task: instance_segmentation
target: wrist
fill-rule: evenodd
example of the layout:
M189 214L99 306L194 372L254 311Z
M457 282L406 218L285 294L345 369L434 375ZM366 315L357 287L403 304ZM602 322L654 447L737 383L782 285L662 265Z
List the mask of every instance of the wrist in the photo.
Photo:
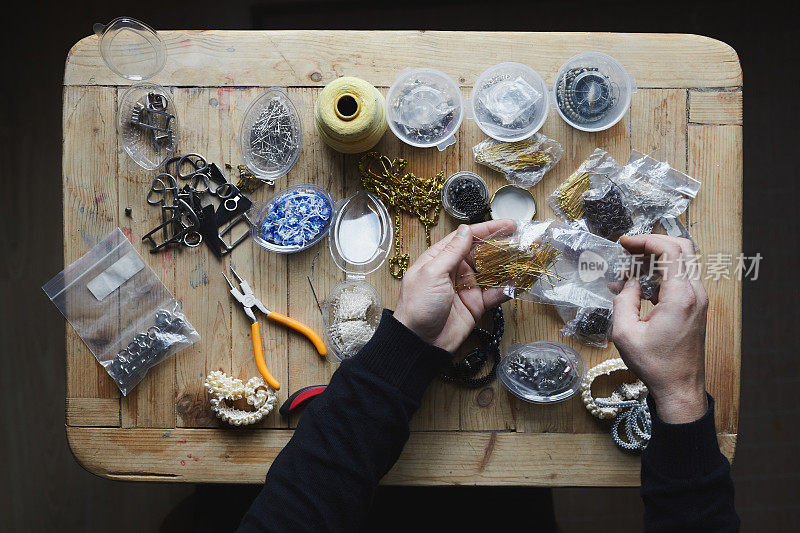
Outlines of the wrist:
M693 422L701 418L708 411L708 404L707 397L704 386L686 389L676 390L664 393L660 393L652 390L650 393L657 409L658 417L664 422L671 424L683 424Z

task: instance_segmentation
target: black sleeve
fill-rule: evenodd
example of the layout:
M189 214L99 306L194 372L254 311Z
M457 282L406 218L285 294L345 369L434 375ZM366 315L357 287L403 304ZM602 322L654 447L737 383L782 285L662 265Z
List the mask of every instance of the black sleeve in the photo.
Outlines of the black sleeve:
M354 357L343 362L333 376L326 390L310 403L301 417L294 435L272 464L267 474L264 487L244 517L240 527L240 531L300 532L305 531L357 531L370 508L378 482L395 463L409 436L409 420L418 407L424 391L452 355L425 342L395 319L390 312L385 310L380 325L370 342Z
M714 420L714 399L708 395L708 411L699 420L685 424L668 424L659 419L654 403L648 398L652 421L652 438L642 455L641 476L641 495L644 502L644 529L649 532L716 532L739 531L739 519L734 507L734 489L730 474L730 465L719 449Z

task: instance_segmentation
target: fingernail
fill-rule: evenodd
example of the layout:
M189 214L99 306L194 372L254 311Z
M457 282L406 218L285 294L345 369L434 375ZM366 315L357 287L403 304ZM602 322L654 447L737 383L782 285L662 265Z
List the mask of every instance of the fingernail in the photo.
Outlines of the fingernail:
M468 226L463 224L461 224L458 228L456 233L456 237L464 238L468 235L469 231L470 231Z

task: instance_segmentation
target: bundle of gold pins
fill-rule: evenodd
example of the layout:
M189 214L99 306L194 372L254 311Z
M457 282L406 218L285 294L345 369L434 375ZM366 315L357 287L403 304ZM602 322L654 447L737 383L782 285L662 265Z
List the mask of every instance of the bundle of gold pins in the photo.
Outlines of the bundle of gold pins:
M484 142L475 147L474 152L475 161L500 172L513 171L532 171L541 169L554 160L553 156L542 150L532 149L532 141L530 139L516 142Z
M473 251L473 257L476 273L465 276L459 288L468 288L479 286L484 288L497 287L512 287L523 290L528 289L544 276L551 284L555 280L561 279L553 269L553 265L562 253L549 243L535 243L525 247L520 247L518 243L511 240L488 240L479 239Z
M584 208L582 199L582 195L591 188L590 172L579 170L575 172L556 189L553 194L557 205L564 215L571 221L581 218L584 214Z

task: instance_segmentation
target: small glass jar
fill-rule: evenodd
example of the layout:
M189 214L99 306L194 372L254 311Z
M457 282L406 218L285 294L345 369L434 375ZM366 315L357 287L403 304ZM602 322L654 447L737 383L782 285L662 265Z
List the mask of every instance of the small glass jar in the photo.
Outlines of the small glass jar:
M459 221L466 222L470 222L478 215L484 213L488 210L489 197L489 193L487 185L483 179L478 175L472 172L466 171L461 171L453 174L444 182L441 193L441 200L443 208L450 216ZM483 204L479 210L476 205L475 212L467 212L464 207L459 205L458 195L465 193L467 188L477 188L481 196Z

